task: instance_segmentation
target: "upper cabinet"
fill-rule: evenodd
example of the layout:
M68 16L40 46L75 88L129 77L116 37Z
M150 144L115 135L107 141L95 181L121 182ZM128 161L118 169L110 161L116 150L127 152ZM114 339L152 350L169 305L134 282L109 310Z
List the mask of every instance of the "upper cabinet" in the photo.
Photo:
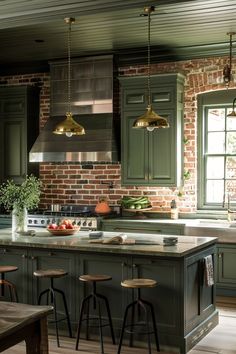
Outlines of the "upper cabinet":
M12 180L17 183L22 183L26 176L32 173L36 175L38 174L38 164L34 163L29 163L29 151L39 132L39 89L35 87L25 86L8 86L6 87L0 87L0 182L8 180Z
M133 129L132 127L135 120L144 113L148 105L147 88L147 77L128 77L120 78L121 90L121 111L122 115L121 128L122 132L121 147L122 181L122 185L146 185L174 187L179 185L181 181L183 168L183 106L184 76L180 74L160 74L151 77L151 101L155 112L167 119L171 128L163 129L154 129L152 132L145 129Z
M98 57L91 57L71 60L71 79L70 83L71 87L71 110L74 115L79 114L111 113L113 110L113 56L100 56ZM51 116L57 116L64 115L68 110L68 62L64 60L65 61L55 61L50 63L51 85Z

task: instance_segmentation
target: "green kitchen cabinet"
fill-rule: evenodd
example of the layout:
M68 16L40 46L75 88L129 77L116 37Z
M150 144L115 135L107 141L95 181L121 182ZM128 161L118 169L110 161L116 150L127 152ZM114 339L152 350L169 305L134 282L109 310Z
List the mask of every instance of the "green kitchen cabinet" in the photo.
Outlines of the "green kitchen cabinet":
M183 106L184 76L180 74L160 74L151 77L151 100L153 108L158 114L166 118L170 124L170 128L166 129L154 129L152 132L145 129L133 129L132 127L135 120L144 113L148 104L147 98L146 85L147 77L128 77L120 78L121 90L121 111L122 115L121 126L121 176L123 185L142 185L165 186L171 187L179 185L181 182L183 167Z
M110 231L138 233L164 234L168 234L183 235L185 226L184 224L173 224L162 222L143 221L139 220L135 220L109 219L105 219L101 221L101 229L104 231Z
M236 259L236 244L218 244L217 249L218 262L217 271L217 295L227 296L236 296L236 269L235 265Z
M38 174L38 164L29 162L28 154L39 132L39 90L37 87L27 86L8 86L6 87L0 87L0 169L0 182L8 180L13 180L17 183L22 183L26 176L32 173L36 175Z
M19 267L17 271L6 273L5 278L15 284L17 289L18 298L19 302L24 303L28 303L28 269L27 254L27 250L18 248L11 247L5 246L7 247L0 247L0 265L7 266L14 266ZM5 290L5 296L6 296L5 300L10 300L8 290Z

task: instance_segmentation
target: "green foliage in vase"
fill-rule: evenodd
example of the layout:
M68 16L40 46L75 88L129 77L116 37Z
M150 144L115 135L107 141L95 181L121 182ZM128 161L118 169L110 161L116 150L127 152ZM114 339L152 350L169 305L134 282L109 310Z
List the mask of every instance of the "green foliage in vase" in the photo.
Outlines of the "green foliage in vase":
M42 184L40 180L36 177L32 175L26 177L25 181L20 185L15 184L12 180L8 180L7 182L0 185L0 204L4 205L5 209L10 210L14 208L23 210L22 209L26 208L28 210L32 209L38 206L40 199L41 190Z

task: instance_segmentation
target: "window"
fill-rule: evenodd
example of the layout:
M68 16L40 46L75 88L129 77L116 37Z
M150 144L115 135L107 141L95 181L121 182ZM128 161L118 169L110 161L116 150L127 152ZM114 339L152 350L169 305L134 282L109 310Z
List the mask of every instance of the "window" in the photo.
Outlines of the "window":
M227 114L232 111L232 106L233 98L236 97L236 90L227 90L208 93L199 96L198 101L198 108L199 112L198 119L198 170L199 174L198 185L198 209L224 209L224 201L227 203L228 194L236 203L236 118L227 117Z

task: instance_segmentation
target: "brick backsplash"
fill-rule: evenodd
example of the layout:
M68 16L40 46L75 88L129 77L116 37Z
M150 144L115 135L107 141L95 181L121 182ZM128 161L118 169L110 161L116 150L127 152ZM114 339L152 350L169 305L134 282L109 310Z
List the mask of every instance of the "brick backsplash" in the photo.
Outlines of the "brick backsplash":
M196 211L197 203L197 164L196 155L197 151L196 147L197 139L196 133L197 115L197 95L204 92L224 89L222 70L226 62L227 58L223 57L213 57L215 58L196 59L192 60L154 64L151 65L151 74L178 72L182 73L186 76L184 98L185 105L184 114L184 137L188 139L188 143L184 147L184 169L190 171L190 178L184 182L183 194L182 198L177 196L179 190L178 188L121 186L121 168L120 164L103 164L59 163L40 163L40 176L43 182L44 187L41 199L40 207L45 208L54 203L65 204L89 204L94 205L103 196L108 197L111 205L116 205L123 195L148 195L153 205L161 211L169 211L171 199L176 198L180 212L191 213ZM5 76L0 78L0 85L37 85L41 87L40 104L40 127L42 128L49 116L50 106L50 73L36 74L26 75ZM134 65L136 66L121 67L118 71L118 76L124 76L145 75L147 72L147 65ZM115 105L118 109L119 103L119 95L117 82L116 80L114 98ZM232 82L229 89L236 87ZM235 59L233 59L233 68L235 67Z

